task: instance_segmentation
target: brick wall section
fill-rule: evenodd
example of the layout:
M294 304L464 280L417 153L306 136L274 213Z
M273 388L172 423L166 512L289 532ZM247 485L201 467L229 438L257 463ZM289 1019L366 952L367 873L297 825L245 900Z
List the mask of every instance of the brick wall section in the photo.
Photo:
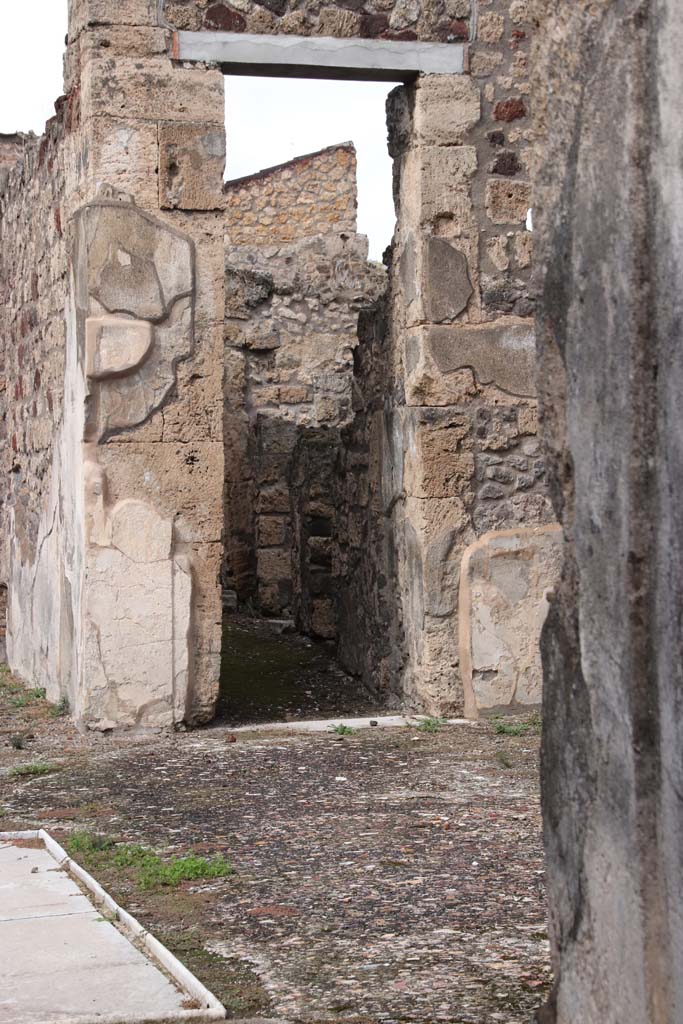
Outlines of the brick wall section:
M14 512L14 532L22 558L31 562L35 556L40 517L51 482L53 441L62 416L65 345L64 311L67 292L67 260L62 208L64 176L62 139L65 133L66 109L49 123L44 137L20 136L0 148L9 163L19 152L24 158L7 173L0 199L0 377L0 538L0 584L9 580L9 513Z
M340 0L336 3L319 3L301 4L299 0L222 0L165 0L164 17L176 29L240 32L263 34L291 34L305 36L324 36L415 41L461 42L469 38L471 23L471 0L429 0L423 3L418 0Z
M231 244L266 245L276 242L286 242L332 232L353 234L356 230L357 191L356 180L356 154L352 142L315 152L237 180L227 182L224 189L226 198L226 237Z

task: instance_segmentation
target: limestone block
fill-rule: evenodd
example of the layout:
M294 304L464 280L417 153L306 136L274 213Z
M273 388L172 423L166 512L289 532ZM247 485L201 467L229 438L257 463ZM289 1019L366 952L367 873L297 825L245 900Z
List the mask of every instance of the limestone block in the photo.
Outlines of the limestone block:
M449 146L461 144L467 135L479 122L481 115L481 102L479 88L469 76L455 75L425 75L418 79L413 117L414 142L423 145Z
M491 12L481 14L478 20L477 29L477 37L481 42L488 43L496 43L501 40L504 32L505 20L503 16L496 13Z
M497 531L486 534L469 547L463 555L459 595L459 645L466 714L475 718L481 709L539 704L541 700L542 672L540 653L540 634L548 609L548 596L560 579L563 544L562 530L558 525Z
M120 56L139 57L147 59L151 56L165 56L171 51L172 39L169 29L129 25L99 24L90 28L80 39L80 53L81 69L91 59L101 59L103 50L108 50L108 56L115 54Z
M475 469L474 456L472 450L472 426L470 416L462 411L441 409L407 409L404 418L405 440L404 475L404 487L407 495L422 498L439 498L458 497L464 500L471 492Z
M533 321L507 317L490 324L459 326L433 326L412 329L405 338L406 402L415 405L447 405L461 399L469 386L467 373L477 386L494 385L504 392L521 397L535 397L535 341Z
M86 321L86 372L89 377L99 379L124 375L139 367L151 347L153 335L151 322L112 316L90 317Z
M160 124L159 129L159 202L161 207L166 209L205 210L221 208L224 204L222 189L225 164L225 132L223 128L209 128L204 125L172 124Z
M525 222L531 203L531 185L525 182L496 179L489 179L486 188L486 211L489 218L496 224L519 224Z
M223 75L218 71L174 67L170 60L162 57L150 57L143 62L134 57L116 56L90 60L82 71L82 109L94 116L118 114L127 118L158 122L160 115L166 120L176 122L192 122L224 128L224 102Z
M428 226L440 216L449 215L457 218L459 224L475 228L470 191L471 181L477 170L477 152L474 146L455 146L445 147L432 145L417 147L408 151L402 163L400 202L401 220L404 225Z
M114 189L134 196L138 207L149 210L156 210L158 203L158 188L156 176L158 157L158 126L154 124L122 118L102 116L92 120L89 129L89 159L84 169L92 194L96 193L102 169L106 169L106 182Z
M69 36L71 40L86 27L101 25L122 25L153 26L157 24L158 16L158 0L117 0L113 3L109 0L70 0L69 9Z
M220 541L222 528L223 448L221 441L203 442L171 442L143 444L130 439L125 442L110 441L98 447L98 458L106 473L109 499L113 505L132 496L151 504L163 518L173 518L177 542Z

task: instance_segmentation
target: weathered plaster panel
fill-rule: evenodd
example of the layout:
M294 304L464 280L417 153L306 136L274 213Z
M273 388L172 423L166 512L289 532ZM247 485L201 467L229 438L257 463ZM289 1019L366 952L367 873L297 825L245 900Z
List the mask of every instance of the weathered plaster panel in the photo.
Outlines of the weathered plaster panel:
M514 709L524 705L540 705L542 694L542 673L540 647L540 634L547 615L549 598L559 581L563 549L562 531L558 525L493 532L484 535L467 548L462 558L459 592L459 652L465 698L465 714L473 718L482 710L498 708Z

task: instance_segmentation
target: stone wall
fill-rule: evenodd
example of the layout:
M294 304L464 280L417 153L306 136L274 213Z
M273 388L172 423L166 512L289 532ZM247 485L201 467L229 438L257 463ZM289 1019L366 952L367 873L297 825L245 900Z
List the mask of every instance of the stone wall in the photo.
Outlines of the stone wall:
M59 217L67 257L61 318L67 421L53 444L52 474L60 483L41 509L29 559L10 562L9 658L35 677L44 671L28 622L42 621L57 589L52 556L38 587L35 566L61 535L52 529L53 508L69 508L71 583L62 603L73 610L60 627L74 642L73 663L57 658L51 692L67 692L79 720L93 727L161 725L210 718L217 690L220 643L219 573L232 598L256 599L270 614L293 614L307 631L331 637L338 626L344 663L395 699L424 710L458 712L464 704L458 653L458 587L464 549L487 531L542 525L552 520L536 433L529 234L525 229L532 139L526 64L530 25L522 0L482 0L473 16L461 1L355 9L333 5L275 9L261 4L166 3L165 18L177 27L209 28L209 21L239 13L251 31L263 17L274 30L366 35L450 39L472 34L468 76L424 76L395 92L388 107L398 221L391 260L389 295L380 302L384 272L369 269L363 244L355 233L352 150L336 148L222 190L225 145L222 77L209 65L173 62L174 40L155 0L72 0L62 116L73 126L64 139L64 195ZM312 209L308 189L321 173L331 200ZM48 482L28 483L27 505L37 509ZM30 299L17 291L17 318L30 317ZM358 345L356 317L377 299L374 311L365 313ZM357 635L368 638L362 655L353 647ZM136 542L143 528L158 544ZM224 556L224 488L228 493Z
M287 191L283 211L293 210L292 231L301 237L296 242L267 245L256 228L253 243L234 245L232 239L251 237L253 203L230 209L226 226L225 417L226 465L226 559L222 576L229 603L253 601L265 615L294 616L303 631L327 638L335 637L337 581L335 483L340 430L352 417L353 354L357 344L357 323L360 310L371 303L387 285L384 268L367 262L367 240L355 232L355 160L351 149L341 146L324 152L321 160L296 159L273 175ZM302 207L298 197L317 189L330 192L332 210L336 193L347 210L343 232L334 214L296 220L296 211L308 211L308 199ZM276 183L273 210L279 214L280 186ZM259 192L264 178L255 181Z
M353 0L342 0L326 4L310 3L302 4L295 0L214 0L163 0L164 17L176 29L299 35L389 39L409 42L414 40L447 42L462 41L469 38L472 22L470 0Z
M357 393L362 397L354 445L364 436L371 447L366 470L358 464L349 477L352 488L363 497L350 512L355 534L364 546L384 528L392 539L388 549L378 542L365 549L377 563L364 571L366 591L381 580L386 597L376 628L402 638L403 654L390 657L388 664L402 666L390 686L412 705L437 712L462 713L464 698L458 647L458 592L462 558L467 546L488 531L545 525L554 519L544 480L544 462L537 436L533 302L530 296L531 234L525 227L531 199L529 168L533 145L527 64L531 29L525 4L493 1L479 6L477 37L470 55L471 76L426 76L391 93L388 105L390 151L394 157L397 228L393 246L390 301L381 323L368 333L376 352L358 363ZM354 629L355 581L345 605ZM387 659L377 650L365 670L371 673ZM380 375L375 384L359 380L368 371Z
M23 162L10 174L2 211L2 286L9 299L3 314L3 339L12 387L7 423L11 489L2 510L10 546L2 554L2 573L9 586L8 657L12 668L55 700L66 695L77 719L87 727L164 726L211 717L217 692L220 649L220 603L217 582L221 559L223 460L221 409L223 301L222 171L224 162L223 85L219 72L175 67L170 58L171 34L158 26L158 4L141 0L112 5L93 0L71 2L64 98L42 141L27 145ZM197 152L208 154L188 188L189 170Z
M333 232L355 234L357 201L355 148L351 142L299 157L285 164L263 170L247 177L227 182L224 189L226 200L226 238L233 245L269 245Z
M0 133L0 193L6 190L10 171L23 160L26 150L32 146L36 140L33 133L20 133L6 134Z
M553 501L567 541L562 581L542 638L545 686L542 758L542 784L555 990L542 1020L562 1024L625 1019L632 1024L665 1024L683 1019L683 800L683 632L683 591L680 571L683 535L683 459L680 397L683 392L683 193L681 97L683 86L683 11L678 1L561 4L543 0L535 5L541 27L536 59L534 102L545 143L535 186L535 223L539 260L539 387Z
M80 572L77 538L79 516L72 483L62 481L59 464L70 457L64 385L69 281L65 213L65 190L71 173L67 165L69 144L78 126L76 105L63 102L42 139L31 136L5 136L2 145L4 172L0 171L0 250L2 261L0 280L1 441L0 450L0 583L3 587L9 621L8 648L13 669L34 685L45 686L52 700L61 695L73 669L77 640L72 627L77 617Z

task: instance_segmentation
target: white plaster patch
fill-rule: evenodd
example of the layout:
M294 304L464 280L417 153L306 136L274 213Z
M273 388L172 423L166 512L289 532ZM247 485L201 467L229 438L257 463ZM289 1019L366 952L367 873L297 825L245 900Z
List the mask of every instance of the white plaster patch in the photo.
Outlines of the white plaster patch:
M136 500L125 500L115 506L111 514L111 541L113 546L136 563L151 563L170 559L171 554L172 536L172 524L162 519L151 506Z
M467 715L475 718L479 709L541 703L542 674L539 639L548 608L548 595L559 578L562 558L562 534L560 526L552 526L496 531L484 535L465 551L462 561L459 603L460 654Z
M153 336L153 327L148 321L128 319L118 316L89 317L86 321L86 346L87 374L90 378L99 379L126 374L140 366L152 346Z

